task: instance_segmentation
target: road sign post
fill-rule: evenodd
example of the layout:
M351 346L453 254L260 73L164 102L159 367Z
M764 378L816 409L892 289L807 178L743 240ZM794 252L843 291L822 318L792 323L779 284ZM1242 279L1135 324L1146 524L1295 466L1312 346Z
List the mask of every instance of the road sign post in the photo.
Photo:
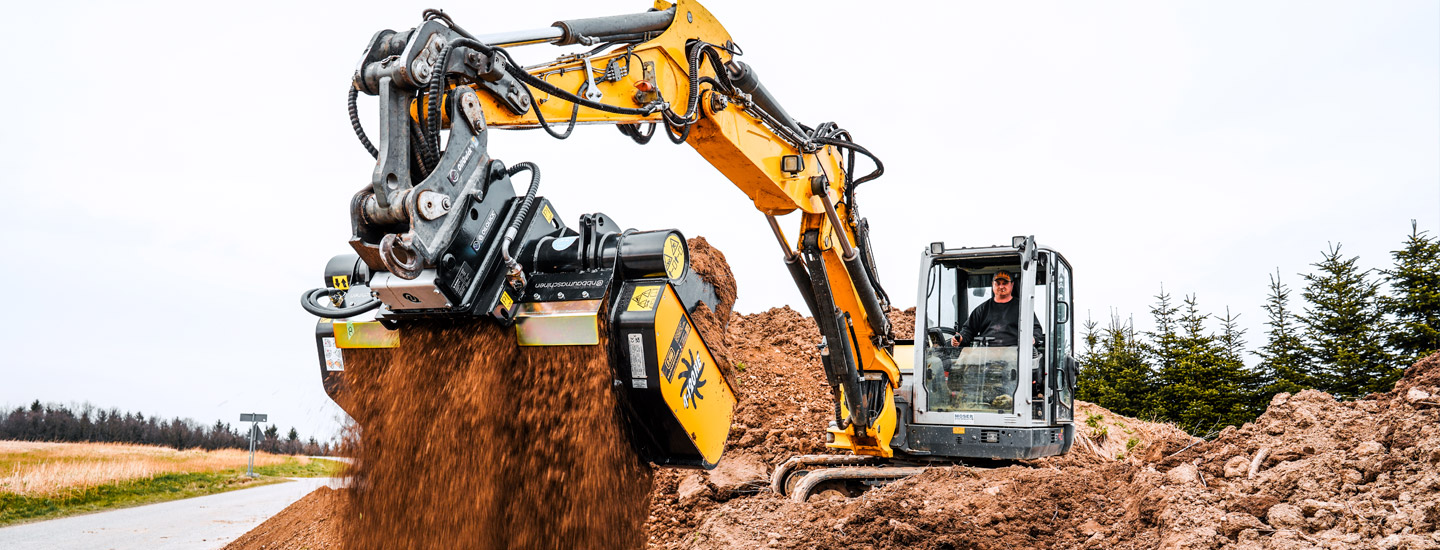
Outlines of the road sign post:
M257 477L254 473L253 469L255 449L259 431L257 423L268 422L268 414L254 413L242 413L239 419L243 422L247 421L252 422L252 426L249 432L249 443L250 448L249 459L247 467L247 476L252 477Z

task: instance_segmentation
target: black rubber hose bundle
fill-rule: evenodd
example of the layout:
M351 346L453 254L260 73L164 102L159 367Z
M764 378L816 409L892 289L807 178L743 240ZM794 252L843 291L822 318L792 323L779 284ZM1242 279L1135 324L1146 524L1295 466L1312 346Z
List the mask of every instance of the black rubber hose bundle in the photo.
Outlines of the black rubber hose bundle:
M378 150L368 138L359 120L357 104L358 89L352 83L349 87L347 106L350 120L356 135L364 147L373 157L378 158Z

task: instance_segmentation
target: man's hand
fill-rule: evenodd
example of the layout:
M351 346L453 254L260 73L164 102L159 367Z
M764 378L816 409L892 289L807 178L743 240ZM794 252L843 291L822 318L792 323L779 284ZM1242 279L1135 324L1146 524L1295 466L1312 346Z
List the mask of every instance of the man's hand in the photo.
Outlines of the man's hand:
M956 336L952 337L951 344L952 342L952 346L958 347L963 340L963 336L957 334Z

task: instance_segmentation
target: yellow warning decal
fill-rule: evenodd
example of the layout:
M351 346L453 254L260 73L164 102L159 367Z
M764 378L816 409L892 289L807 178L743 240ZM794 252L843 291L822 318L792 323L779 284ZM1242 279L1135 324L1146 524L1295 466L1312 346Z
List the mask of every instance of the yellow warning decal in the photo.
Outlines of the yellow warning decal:
M555 225L554 219L554 215L550 208L548 204L545 204L542 209L542 214L548 222L553 226Z
M348 275L338 275L336 276L332 276L332 287L339 290L349 290Z
M504 309L508 310L513 304L513 300L510 296L508 292L502 292L500 299L501 304Z
M662 286L656 285L649 286L637 286L627 307L627 311L648 311L654 309L661 292Z
M673 280L678 280L683 276L686 265L686 253L684 244L679 235L672 233L667 237L664 247L663 254L663 260L667 277Z
M965 432L965 428L961 427L956 427L951 430L955 434L964 434Z

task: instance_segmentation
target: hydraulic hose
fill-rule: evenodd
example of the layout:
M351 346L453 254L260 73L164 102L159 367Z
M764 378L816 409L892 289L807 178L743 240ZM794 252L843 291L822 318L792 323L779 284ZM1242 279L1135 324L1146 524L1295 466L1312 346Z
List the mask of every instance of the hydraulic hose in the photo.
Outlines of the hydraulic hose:
M357 137L364 147L373 157L378 158L379 151L368 138L359 120L357 104L358 89L352 83L349 87L347 106L351 123Z
M514 219L505 232L501 248L502 258L511 272L518 272L520 268L519 263L512 257L511 248L520 228L527 219L535 197L537 193L540 180L540 172L537 166L529 162L522 162L508 168L506 172L507 176L513 176L522 171L530 171L532 175L530 185L525 194L520 207Z
M854 151L866 156L876 165L875 169L869 174L851 183L850 187L854 188L861 184L875 179L884 174L884 166L876 156L863 147L851 141L847 141L830 138L816 138L812 141Z
M332 289L321 287L304 292L301 299L301 305L307 312L319 317L331 319L339 319L351 317L375 309L381 305L381 301L377 299L372 299L366 302L347 308L328 308L320 306L315 302Z

